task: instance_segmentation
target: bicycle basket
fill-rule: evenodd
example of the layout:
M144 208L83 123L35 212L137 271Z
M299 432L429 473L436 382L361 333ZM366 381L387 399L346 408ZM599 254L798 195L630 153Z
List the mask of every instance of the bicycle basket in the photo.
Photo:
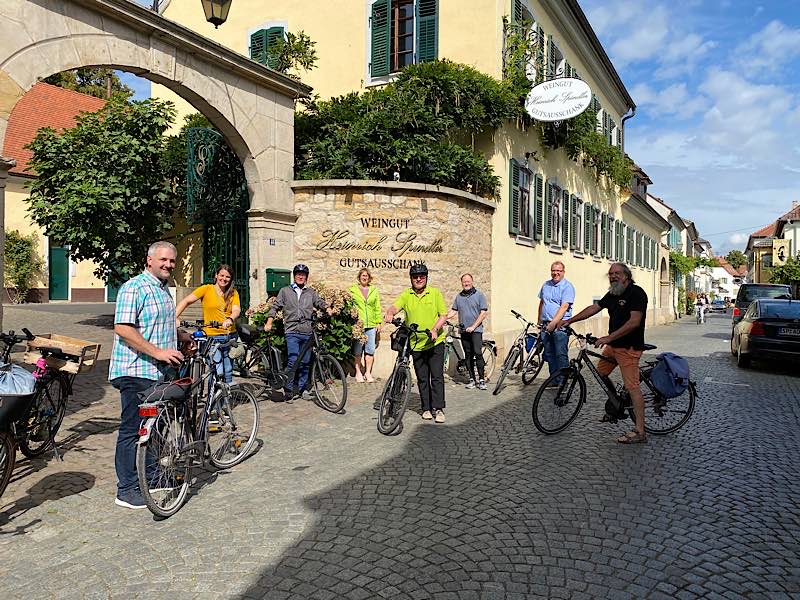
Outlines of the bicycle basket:
M390 334L391 345L391 349L396 352L401 352L405 348L409 335L408 330L398 328Z

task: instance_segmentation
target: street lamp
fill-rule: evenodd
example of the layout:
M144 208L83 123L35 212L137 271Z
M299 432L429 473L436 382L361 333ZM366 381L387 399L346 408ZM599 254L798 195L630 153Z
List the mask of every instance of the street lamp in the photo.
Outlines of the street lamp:
M217 28L227 20L232 0L201 0L206 19L210 23L211 23Z

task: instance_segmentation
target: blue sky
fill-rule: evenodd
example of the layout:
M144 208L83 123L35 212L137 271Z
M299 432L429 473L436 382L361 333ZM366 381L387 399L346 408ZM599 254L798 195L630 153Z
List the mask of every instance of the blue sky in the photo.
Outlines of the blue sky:
M687 0L669 2L658 0L580 0L581 5L636 103L637 115L626 123L626 152L646 171L654 183L649 190L685 217L695 222L702 236L709 240L717 253L744 247L749 233L771 222L790 208L793 200L800 200L800 141L794 133L800 131L800 13L796 0L771 0L753 3L743 0ZM149 81L122 73L139 98L150 96ZM136 0L148 6L151 0Z
M718 255L734 248L743 249L749 234L789 210L793 200L800 200L800 141L796 134L800 129L800 15L796 0L771 0L766 2L685 0L677 3L654 0L581 0L581 5L637 105L637 115L626 123L626 152L646 171L654 183L649 189L686 218L695 221L702 236L709 239Z

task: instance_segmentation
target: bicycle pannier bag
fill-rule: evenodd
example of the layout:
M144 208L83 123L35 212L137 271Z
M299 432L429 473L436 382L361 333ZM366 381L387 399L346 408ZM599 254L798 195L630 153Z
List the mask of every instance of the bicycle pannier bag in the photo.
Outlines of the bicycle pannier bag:
M537 340L537 335L535 334L527 334L526 337L525 342L526 348L526 352L530 352L534 346Z
M30 372L20 366L9 364L0 365L0 395L24 395L33 393L35 386L35 378Z
M409 335L407 331L399 328L390 334L391 345L391 349L396 352L401 352L404 348Z
M188 376L187 377L167 382L154 382L153 386L137 394L143 403L152 403L162 401L176 401L185 400L188 396L192 386L192 380Z
M689 368L688 361L682 357L669 352L662 353L657 356L658 361L652 370L650 375L650 379L656 390L666 398L671 398L679 396L688 388L689 382Z

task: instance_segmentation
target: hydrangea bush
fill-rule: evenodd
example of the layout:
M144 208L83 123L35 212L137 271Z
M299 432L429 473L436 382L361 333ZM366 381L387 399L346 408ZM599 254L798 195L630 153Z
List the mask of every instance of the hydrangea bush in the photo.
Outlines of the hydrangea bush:
M332 310L332 315L328 316L327 312L315 310L317 318L317 331L326 350L341 362L348 362L352 360L352 347L355 340L365 341L363 322L359 319L358 314L349 291L322 283L315 283L311 285ZM275 301L274 297L249 309L245 313L251 324L262 328ZM285 336L282 311L277 311L273 324L272 344L285 351Z

